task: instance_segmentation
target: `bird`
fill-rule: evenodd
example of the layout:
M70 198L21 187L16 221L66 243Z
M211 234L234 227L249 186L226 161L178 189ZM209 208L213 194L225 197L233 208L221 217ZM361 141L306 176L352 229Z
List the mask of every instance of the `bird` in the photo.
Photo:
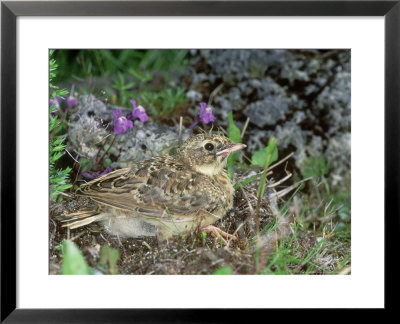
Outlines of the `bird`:
M75 192L79 196L84 196L89 198L95 203L95 207L64 215L61 219L63 226L73 229L96 222L100 222L108 233L120 237L134 238L150 236L155 236L160 240L164 240L176 235L194 230L198 228L209 233L215 238L219 238L226 244L226 239L234 237L211 224L222 218L233 206L234 189L225 169L228 157L231 153L244 149L246 145L234 142L220 133L204 132L190 137L184 142L174 155L168 154L150 158L136 163L129 167L116 170L84 184Z

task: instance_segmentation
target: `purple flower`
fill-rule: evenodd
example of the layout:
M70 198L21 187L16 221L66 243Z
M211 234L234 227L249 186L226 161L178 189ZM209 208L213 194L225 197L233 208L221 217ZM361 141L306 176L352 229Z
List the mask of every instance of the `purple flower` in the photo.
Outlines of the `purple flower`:
M49 100L49 108L54 105L56 106L56 108L57 110L60 106L60 102L61 104L62 98L60 97L55 97L57 98L53 98Z
M52 107L50 106L55 105L56 106L53 112L54 113L58 113L59 110L61 106L63 100L65 100L65 108L71 108L77 105L78 104L78 100L76 97L65 95L66 96L58 97L50 99L49 103L49 107Z
M148 120L148 116L144 108L140 104L137 108L136 102L133 98L131 101L131 102L133 106L132 112L128 114L127 118L130 120L137 119L138 119L142 122L144 122Z
M95 179L100 177L111 172L113 170L109 167L107 167L102 173L96 172L83 172L82 175L83 176L90 179Z
M133 128L133 122L122 115L122 110L120 109L118 109L113 111L114 123L114 133L118 135L127 131L128 129Z
M189 127L189 129L193 129L201 120L199 115L196 115L196 119L195 120Z
M201 121L202 121L206 124L210 123L215 121L215 117L212 112L212 109L209 105L207 108L207 104L205 102L201 102L200 105L200 110L199 114L196 115L196 119L195 120L189 127L191 129L192 129Z
M55 98L53 98L49 100L49 108L53 106L54 106L51 112L53 116L58 114L58 113L60 109L60 104L62 99L59 97Z
M95 178L100 177L111 172L112 171L111 167L107 167L103 172L99 174L97 172L96 175L98 174L98 176L95 176L97 177Z
M88 172L83 172L82 175L83 177L91 179L94 179L94 175L92 173Z
M207 124L216 120L212 112L212 108L211 107L207 107L207 105L205 102L201 102L200 105L201 108L200 111L199 115L201 120L206 124Z
M78 99L76 97L70 96L65 96L66 106L66 108L71 108L77 105L78 103Z

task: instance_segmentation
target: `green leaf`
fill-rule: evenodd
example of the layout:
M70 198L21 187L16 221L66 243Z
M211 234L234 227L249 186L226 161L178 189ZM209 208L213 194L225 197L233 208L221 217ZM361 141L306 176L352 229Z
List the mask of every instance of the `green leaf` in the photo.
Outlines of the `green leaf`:
M50 161L53 162L57 161L63 154L60 152L58 152L51 156Z
M229 111L228 116L228 133L229 139L236 143L241 143L242 141L239 128L234 124L232 111ZM233 166L236 162L239 156L239 152L233 152L228 158L227 163L228 176L232 181L233 177Z
M236 153L233 153L228 157L227 164L228 175L231 180L233 180L233 166L235 163L238 157L239 152L234 152Z
M346 230L347 226L347 224L343 222L338 222L340 223L336 224L335 231L342 231Z
M69 240L64 240L62 244L62 253L63 263L61 268L62 274L67 275L85 275L90 274L90 269L85 260L81 252L75 243Z
M256 165L258 165L264 168L267 163L269 167L269 165L274 162L278 159L278 152L275 138L272 137L269 141L268 146L265 147L261 150L255 152L252 157L252 163Z
M106 168L110 166L112 162L110 158L105 158L103 164L104 167Z
M348 206L343 206L338 212L338 214L341 220L345 220L348 221L349 219L350 210Z
M272 137L271 137L266 148L266 149L263 155L259 154L257 157L256 162L260 163L263 162L263 168L264 168L257 190L257 197L259 198L263 196L265 191L267 180L267 170L270 164L278 159L278 153L276 145L276 139ZM252 160L253 162L253 159L254 155L253 155Z
M118 272L117 263L119 259L120 255L118 250L112 248L107 245L103 246L100 252L100 259L99 263L104 267L108 268L111 274L115 274Z
M235 125L233 119L233 115L232 111L229 111L228 116L228 131L229 139L236 143L241 143L242 141L239 128Z
M66 138L60 137L56 139L55 138L52 142L52 145L56 146L62 143L62 141Z
M63 182L65 180L64 177L58 177L56 178L50 178L50 184L53 184Z
M131 83L125 84L123 87L124 90L127 90L134 87L134 83L132 81Z
M72 187L72 184L63 184L65 185L60 185L56 187L56 190L59 191L63 191Z
M223 267L222 267L216 270L213 274L216 275L228 275L232 274L232 268L229 266L225 266Z
M246 185L255 180L261 176L261 174L257 174L255 175L245 179L244 180L240 182L235 184L234 187L234 189L239 189L237 188L243 187L243 189Z
M63 170L62 171L67 177L72 169L71 167L68 167Z
M326 175L329 171L330 167L330 162L325 160L323 157L311 157L307 158L301 171L304 178L305 177L317 177Z
M63 149L67 146L65 145L59 145L57 146L52 148L53 151L60 151L65 150Z
M91 160L89 160L85 158L80 158L79 163L80 161L81 168L80 172L82 173L91 169L92 165L90 161Z

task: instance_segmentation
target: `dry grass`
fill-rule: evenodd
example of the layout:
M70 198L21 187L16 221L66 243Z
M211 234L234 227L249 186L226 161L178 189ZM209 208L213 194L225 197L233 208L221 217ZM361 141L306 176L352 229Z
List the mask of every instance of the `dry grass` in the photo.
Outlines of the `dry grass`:
M119 250L120 258L118 264L118 274L211 274L223 267L229 267L231 274L349 274L351 270L350 265L350 231L335 231L334 224L337 220L337 210L331 207L332 202L314 202L315 207L309 203L312 195L308 195L306 189L298 184L284 185L283 181L271 181L271 176L266 193L261 201L258 218L259 226L258 236L254 209L257 204L257 180L236 191L234 208L223 218L214 225L225 231L236 235L239 240L229 240L227 247L207 235L198 231L175 237L161 243L155 238L120 238L109 235L95 224L69 232L53 219L62 213L74 211L91 203L86 198L70 199L57 203L52 203L50 215L49 270L51 274L60 274L62 259L59 247L63 240L69 238L79 246L87 262L94 272L108 274L107 270L99 266L100 248L105 245ZM248 176L250 171L239 170L236 176L236 183ZM304 202L309 202L308 208Z

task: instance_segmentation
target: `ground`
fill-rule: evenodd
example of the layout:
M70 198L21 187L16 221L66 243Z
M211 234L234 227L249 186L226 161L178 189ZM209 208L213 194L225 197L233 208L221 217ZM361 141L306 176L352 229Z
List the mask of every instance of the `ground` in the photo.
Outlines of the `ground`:
M68 232L55 218L61 214L74 211L91 203L87 198L65 199L60 202L52 203L49 223L50 235L49 255L50 259L50 274L60 274L62 261L60 246L62 241L68 238L77 244L95 274L109 274L109 269L99 264L101 247L109 246L120 252L116 273L121 274L211 274L219 271L223 273L239 274L325 274L350 273L350 235L345 230L336 231L331 227L335 215L319 222L315 219L311 222L300 212L298 195L306 196L300 188L294 199L282 198L275 205L269 198L273 192L268 192L263 199L260 210L260 240L256 240L256 223L252 215L251 208L256 208L256 182L236 191L233 209L222 219L214 225L231 234L236 233L239 239L229 241L229 245L225 246L208 235L204 237L198 230L160 243L155 237L139 238L120 238L107 234L100 225L94 224ZM303 191L306 192L307 186L303 186Z

